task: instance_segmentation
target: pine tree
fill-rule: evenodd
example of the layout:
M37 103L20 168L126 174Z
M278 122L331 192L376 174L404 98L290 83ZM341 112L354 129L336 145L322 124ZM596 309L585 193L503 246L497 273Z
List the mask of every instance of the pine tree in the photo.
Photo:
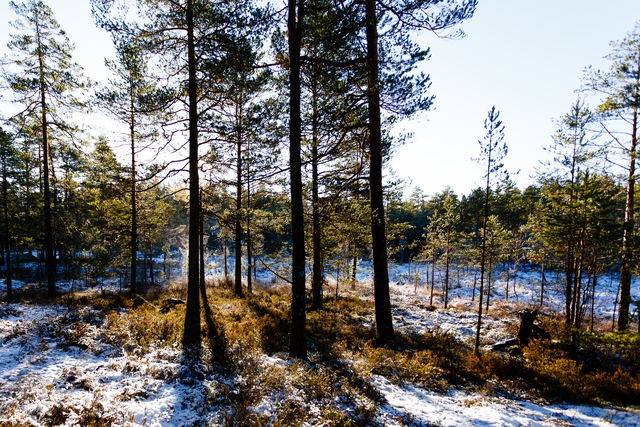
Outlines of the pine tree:
M244 11L249 2L237 3L212 3L201 0L139 0L140 14L136 22L127 22L122 15L127 16L116 6L123 6L122 2L116 4L111 0L93 0L94 11L101 25L115 32L136 37L143 52L158 60L159 67L157 73L163 76L167 84L164 108L173 114L172 123L186 124L186 129L172 129L171 134L186 130L187 136L189 187L189 240L187 298L185 323L182 342L185 350L199 349L201 344L200 305L199 299L200 279L199 234L200 214L200 164L199 147L205 113L217 99L212 81L222 77L227 67L228 51L233 45L230 35L238 27L251 24L244 21Z
M449 190L445 190L443 193L435 196L437 203L432 218L432 222L435 228L434 231L436 234L435 238L439 243L439 249L443 252L445 268L444 289L444 298L443 303L445 310L448 305L450 283L450 266L455 250L458 238L458 234L456 228L458 225L460 217L459 210L459 203L456 196Z
M118 120L127 125L129 133L130 169L129 189L130 207L130 291L135 294L138 290L137 285L138 215L138 156L142 150L141 143L149 143L153 141L155 136L151 127L150 118L160 119L163 103L161 97L156 96L156 89L148 77L147 64L140 47L135 45L134 40L128 40L117 33L113 33L117 56L116 60L107 60L106 64L112 73L112 77L107 86L98 92L97 97L102 107Z
M73 47L53 16L52 10L41 1L31 0L19 4L12 1L10 5L20 19L12 24L18 32L11 35L8 47L12 54L12 62L5 78L16 96L14 100L25 107L14 119L20 129L28 126L29 120L38 124L42 154L44 246L46 261L47 287L50 297L56 294L56 256L54 252L54 242L51 179L51 144L54 130L68 130L62 115L79 106L79 102L74 95L74 91L85 87L79 66L72 61L71 54Z
M402 116L408 116L417 111L428 109L433 99L424 95L424 91L428 86L428 76L420 75L415 78L408 77L417 62L426 58L427 53L411 43L406 35L409 31L419 29L434 31L450 28L473 15L477 2L473 0L465 1L460 4L449 2L443 7L436 1L396 1L384 5L378 14L378 2L374 0L365 0L364 5L364 22L366 42L366 91L368 110L370 194L372 247L374 272L374 284L376 315L376 325L379 341L384 342L393 337L393 329L389 293L384 204L382 180L383 156L381 110L381 92L389 109ZM403 52L400 60L392 61L390 56L379 58L380 42L378 23L383 23L383 37L393 40L391 44L401 45ZM381 73L380 63L385 64L383 70L393 67L390 73Z
M634 245L636 161L638 154L638 138L640 103L640 23L621 41L612 43L612 51L607 58L611 61L611 68L606 72L591 69L587 70L586 88L604 97L598 108L603 117L602 125L611 140L610 149L617 152L622 147L620 154L627 160L628 165L625 169L626 177L626 198L624 212L623 233L620 254L620 306L618 324L619 331L627 330L629 326L629 308L631 301L631 278L634 261ZM621 122L620 127L606 122ZM621 132L619 128L627 130Z
M2 184L1 194L2 198L2 234L3 256L5 268L5 273L6 297L7 301L11 301L13 297L12 276L13 273L12 268L11 247L13 231L13 210L11 205L11 201L13 190L11 182L14 174L18 159L17 152L14 146L14 137L0 128L0 169Z
M475 341L475 353L479 354L481 324L482 320L484 287L485 283L485 276L488 258L487 250L489 218L490 199L492 188L496 175L500 174L503 167L502 161L507 153L507 145L503 142L504 138L504 126L499 117L499 111L493 106L489 111L486 119L484 125L486 132L484 139L479 141L480 147L480 156L479 161L486 163L486 170L484 175L485 181L482 222L482 228L480 262L480 281L479 298L478 317Z
M289 99L289 161L291 205L292 255L292 293L289 350L290 357L306 358L305 326L306 322L305 299L305 250L301 147L302 132L301 123L301 47L305 18L305 0L289 0L287 25L288 29Z

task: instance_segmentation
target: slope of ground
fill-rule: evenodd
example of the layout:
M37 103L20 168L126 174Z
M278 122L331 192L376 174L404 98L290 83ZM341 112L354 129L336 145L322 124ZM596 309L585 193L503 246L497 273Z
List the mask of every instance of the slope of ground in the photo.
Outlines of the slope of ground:
M392 286L395 320L401 339L396 348L380 348L373 345L371 302L354 298L328 300L326 310L309 313L310 362L290 361L286 356L287 294L279 291L263 292L246 301L235 299L226 290L211 290L216 320L225 331L227 366L215 365L205 350L202 364L195 371L184 367L178 345L182 316L180 308L163 313L149 303L133 309L130 300L119 296L62 298L56 306L18 303L0 305L0 425L174 425L242 423L267 424L342 425L348 423L388 425L638 425L639 413L607 406L562 403L557 399L512 385L514 379L497 371L486 376L475 371L493 368L476 364L465 349L473 328L473 314L460 309L434 310L426 305L426 296L413 295L408 287ZM488 318L484 338L487 342L510 334L510 319ZM488 358L483 364L497 363L498 359ZM462 362L447 360L458 356Z

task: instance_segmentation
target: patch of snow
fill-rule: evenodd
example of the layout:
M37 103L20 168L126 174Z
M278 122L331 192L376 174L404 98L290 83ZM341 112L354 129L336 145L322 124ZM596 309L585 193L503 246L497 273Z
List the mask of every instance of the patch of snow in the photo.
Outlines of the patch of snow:
M395 385L386 378L375 374L370 381L383 396L388 403L379 408L377 421L384 425L403 425L410 422L419 425L459 426L551 426L564 425L587 426L640 426L640 415L611 408L605 408L583 405L556 404L543 406L526 401L486 396L481 394L452 390L445 394L437 394L412 385Z
M19 304L5 304L0 307L0 367L0 421L40 424L56 405L64 411L65 425L80 425L83 414L93 412L116 424L159 426L164 425L192 425L202 421L206 394L203 388L181 382L177 377L181 352L176 348L154 348L129 354L119 349L98 342L101 333L97 327L89 326L83 338L88 344L86 349L65 345L60 338L61 331L54 331L60 318L66 314L67 308L34 306Z

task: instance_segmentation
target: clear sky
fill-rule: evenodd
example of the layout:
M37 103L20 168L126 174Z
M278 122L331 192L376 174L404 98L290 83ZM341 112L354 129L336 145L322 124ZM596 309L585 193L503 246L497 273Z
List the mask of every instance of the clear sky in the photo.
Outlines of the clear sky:
M397 175L421 187L426 194L432 194L449 186L459 193L467 193L481 182L482 168L471 160L478 155L478 141L484 133L483 122L489 107L496 105L506 126L506 140L510 148L505 163L509 172L521 171L514 179L522 187L532 182L533 170L545 156L543 147L549 145L554 128L553 120L565 113L577 96L575 89L579 88L583 68L589 65L600 67L606 66L603 56L609 52L609 41L623 38L640 18L640 0L540 0L535 2L519 0L480 0L475 17L463 24L467 37L461 40L442 39L427 33L419 36L423 45L431 47L432 58L422 66L432 77L432 93L437 96L433 109L404 126L414 134L413 141L399 148L391 164ZM75 58L84 68L87 75L96 80L105 79L104 57L112 55L110 40L106 33L93 27L88 0L47 0L54 14L76 47ZM0 0L0 54L5 54L10 28L7 21L14 18L6 0Z
M523 187L531 183L534 169L545 156L543 147L549 145L555 128L553 120L566 113L578 94L574 93L581 85L582 70L587 66L606 67L604 57L609 51L609 42L623 38L640 18L640 0L611 0L606 2L591 0L480 0L476 15L461 26L468 35L464 40L441 39L429 34L422 35L423 45L431 47L432 58L422 68L432 76L432 92L436 97L433 110L407 126L414 134L413 142L399 149L391 165L399 176L410 178L414 185L419 185L428 195L450 186L458 193L466 193L481 183L482 169L470 159L479 155L478 141L484 134L483 123L489 109L494 105L499 109L505 126L509 153L504 163L518 185ZM512 174L520 169L518 176Z

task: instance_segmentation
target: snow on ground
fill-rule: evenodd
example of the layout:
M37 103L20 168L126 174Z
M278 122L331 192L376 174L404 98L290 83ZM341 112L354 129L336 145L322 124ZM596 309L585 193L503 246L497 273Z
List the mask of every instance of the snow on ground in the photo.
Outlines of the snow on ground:
M21 288L27 284L27 282L20 280L13 279L12 282L12 289L16 290ZM7 290L6 280L3 278L1 279L0 280L0 291L4 291L3 292Z
M216 401L221 388L230 388L244 379L205 372L203 381L181 379L180 350L172 347L155 347L143 349L134 346L122 348L109 344L102 315L92 310L18 304L0 304L0 424L7 422L17 425L42 425L62 422L66 425L85 425L98 421L111 425L172 426L202 424L218 425L227 421L232 409ZM393 379L372 374L368 380L387 402L377 406L374 419L378 425L399 425L403 422L418 425L527 426L532 425L633 426L640 425L640 415L613 409L581 405L556 405L543 406L525 401L486 396L479 393L451 390L445 395L408 384L394 384ZM455 312L427 312L439 316L427 321L421 318L425 313L411 300L412 296L395 288L408 289L393 285L396 301L405 300L395 312L396 320L404 319L406 328L415 323L417 331L438 324L455 324L441 319L449 316L453 319ZM248 409L267 419L280 407L293 400L302 401L300 391L290 384L285 389L263 396ZM295 377L301 366L276 355L264 355L249 362L261 366L268 371L281 370L284 378ZM305 409L313 416L315 405L309 402ZM460 328L451 333L469 335Z
M402 425L398 420L418 425L459 426L556 426L560 425L581 426L640 426L640 415L611 408L603 408L586 405L576 405L560 404L543 406L526 401L486 396L479 393L471 393L452 390L446 394L437 394L412 385L397 386L382 376L376 375L372 377L372 383L388 402L379 410L378 421L385 425Z
M100 420L117 425L190 425L202 418L197 408L203 406L204 392L178 381L180 351L174 348L157 348L129 353L101 341L100 318L94 318L91 325L74 319L77 314L60 307L31 306L20 304L5 304L0 307L0 367L0 422L7 421L20 425L40 425L44 422L66 419L66 425L87 425L93 420Z
M243 379L207 374L204 381L192 382L180 379L181 353L178 348L119 348L105 342L104 317L85 308L81 313L62 307L36 306L21 304L0 304L0 425L4 420L19 425L41 425L66 418L66 425L84 425L96 419L119 425L171 426L197 423L220 424L234 411L227 406L215 406L216 387L236 384ZM455 390L441 394L409 384L396 384L392 379L373 374L368 381L386 399L386 404L378 406L375 419L380 425L398 425L402 422L424 425L526 426L534 425L625 426L640 426L640 414L586 405L541 405L530 402ZM390 264L391 294L395 329L408 333L447 333L470 345L474 338L477 319L477 299L472 303L473 273L451 273L448 310L443 308L442 272L437 270L433 307L430 303L430 287L427 280L427 264ZM506 276L497 271L492 282L491 307L483 319L481 342L488 344L513 336L518 319L516 313L523 305L537 305L540 297L540 275L538 271L521 271L510 279L510 300L505 301ZM619 281L614 274L599 277L595 308L596 316L611 317ZM258 415L269 418L283 402L299 398L295 389L289 388L285 396L282 391L264 396L249 407ZM561 311L564 305L562 275L547 274L544 310ZM358 285L354 294L366 298L373 298L370 280L371 263L361 261L357 278L366 283ZM269 369L294 369L289 361L273 356L265 356L257 362ZM120 289L120 283L114 279L92 289L116 292ZM60 291L81 290L79 283L62 282ZM633 280L632 298L640 299L640 281ZM274 283L265 269L258 276L265 283ZM352 293L349 286L339 284L339 294ZM325 293L333 294L336 282L329 281ZM373 327L373 318L360 319L366 325ZM15 289L26 283L14 281ZM0 281L0 290L4 290L4 281ZM306 406L313 413L313 405Z
M516 273L512 268L509 277L509 303L517 302L524 304L538 305L540 301L541 285L541 271L523 264ZM389 283L413 289L415 285L422 294L428 293L430 285L431 264L422 262L406 263L389 263ZM595 317L610 318L614 315L618 294L619 276L614 273L605 273L598 276L594 309ZM458 269L451 267L449 301L459 308L466 303L469 311L475 276L476 284L480 283L478 276L472 269ZM564 277L562 273L547 270L543 308L559 312L564 309ZM491 302L496 302L506 300L507 275L505 265L494 267L491 284ZM224 276L224 262L220 253L210 253L207 262L206 274L209 279L218 278ZM283 283L257 260L254 271L259 282L267 285ZM98 285L91 288L109 292L118 292L125 286L120 275L116 277L100 280ZM356 279L362 283L370 283L372 279L372 264L370 260L361 260L358 264ZM444 271L439 264L435 270L435 294L434 305L442 306ZM171 262L170 273L171 278L186 277L186 270L182 271L183 260L179 254L175 253L167 260ZM262 261L283 276L289 276L289 263L282 259L266 258ZM59 282L59 290L63 292L74 290L86 290L82 280L64 281ZM640 301L640 279L634 277L632 281L631 296L632 301ZM336 272L328 262L326 269L327 280L329 289L335 286ZM163 270L160 266L163 259L161 255L154 257L156 268L156 280L164 281ZM232 273L235 261L234 255L229 255L227 259L228 273ZM19 289L27 283L14 279L13 289ZM33 271L37 271L37 263L23 263L24 268L29 266ZM632 315L637 316L637 307L633 302L630 308ZM0 279L0 291L6 291L5 279ZM343 282L346 276L344 270L339 276L339 281ZM311 266L307 264L308 274L311 275Z

